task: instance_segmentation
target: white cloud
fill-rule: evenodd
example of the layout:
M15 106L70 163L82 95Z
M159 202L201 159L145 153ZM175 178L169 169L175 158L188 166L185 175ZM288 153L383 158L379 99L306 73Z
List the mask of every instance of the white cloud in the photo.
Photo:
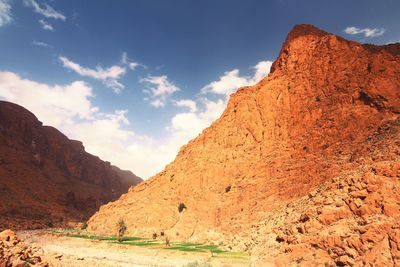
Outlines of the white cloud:
M176 106L185 107L189 108L191 112L196 112L197 110L197 105L195 101L188 99L181 99L183 100L176 101L175 104Z
M352 26L353 27L348 27L344 29L344 32L347 34L353 35L362 34L366 37L370 38L374 37L378 37L384 34L385 30L384 28L359 28Z
M169 81L167 75L162 75L164 76L149 76L140 80L141 82L146 84L148 88L148 89L142 91L149 95L152 100L151 100L150 104L155 107L157 108L162 107L164 107L167 101L169 96L176 92L180 90L180 89L171 82Z
M0 72L0 97L9 101L17 103L34 112L45 123L55 127L59 127L70 122L73 118L77 117L81 119L90 119L98 109L90 103L89 98L92 97L92 90L88 85L81 81L77 81L68 85L62 86L56 85L52 86L24 79L17 75L11 72Z
M126 72L126 68L119 66L112 66L105 69L99 66L94 69L92 69L80 66L79 64L72 61L65 57L61 56L59 58L65 68L69 69L77 73L82 76L90 77L101 81L108 87L114 90L115 93L120 93L125 86L118 81Z
M82 141L87 151L126 169L129 169L144 177L154 174L154 164L161 170L164 166L160 163L153 163L153 160L163 162L162 156L156 156L151 145L153 141L149 138L135 135L133 131L122 129L129 124L125 110L119 110L109 113L103 113L91 103L93 96L92 89L84 82L78 81L65 85L50 85L25 79L12 72L0 72L0 99L16 103L23 106L35 114L43 123L57 128L69 137ZM144 154L152 155L146 158L142 158Z
M257 63L253 68L255 71L255 73L251 80L249 82L250 84L254 84L258 82L263 79L263 78L269 74L271 67L273 63L272 61L261 61Z
M132 71L136 69L139 66L141 66L141 64L130 60L128 57L127 53L125 52L122 53L121 63L124 65L128 66Z
M29 7L33 8L34 11L44 16L45 17L55 19L59 19L65 22L66 18L62 13L57 11L53 8L47 4L43 4L43 7L38 4L35 0L24 0L24 4Z
M252 77L244 76L240 76L239 70L237 69L225 72L224 75L219 77L219 80L211 82L202 88L201 91L204 93L212 93L226 95L228 96L235 91L240 87L254 84L260 80L269 73L272 63L271 61L262 61L252 68L256 71Z
M220 117L226 106L227 100L226 94L221 94L209 91L213 98L219 97L220 99L212 100L207 96L202 95L202 98L196 100L182 99L174 102L177 106L189 108L189 111L176 113L166 125L167 134L162 138L157 140L149 136L136 134L133 130L128 130L127 127L134 128L128 119L126 110L117 110L108 113L104 113L92 103L93 96L92 89L84 82L78 81L65 85L50 85L21 78L20 76L11 72L0 72L0 98L22 105L34 113L44 124L56 127L69 137L82 141L87 151L111 162L121 168L130 170L143 178L147 178L164 169L166 164L170 163L175 158L180 147L199 134L214 121ZM154 101L160 100L158 104L164 103L159 97L177 90L168 90L162 87L170 84L166 82L166 77L161 79L150 79L158 82L149 84L154 85L153 91L149 89L148 93L158 97L148 99ZM259 63L254 68L255 74L246 80L259 79L269 64Z
M12 21L11 10L11 5L10 5L8 0L0 0L0 27L1 27L11 22Z
M269 73L272 63L271 61L260 61L253 67L254 73L252 77L240 76L239 70L235 69L224 73L224 75L220 77L218 81L213 81L201 89L202 94L213 94L214 98L217 97L216 101L213 101L206 97L202 98L196 101L185 99L174 102L178 106L190 107L190 112L180 113L176 114L171 120L171 124L168 128L177 144L183 144L195 137L205 128L209 126L214 121L220 117L226 106L230 94L237 90L240 87L255 84L263 78ZM202 108L199 112L197 106L202 106Z
M150 101L150 105L151 105L156 108L160 108L165 106L165 102L163 100L159 99L154 99L156 100Z
M42 19L40 19L39 22L44 30L54 31L54 30L53 26L44 20Z
M235 69L230 71L225 72L223 76L220 76L219 80L218 81L214 81L208 84L202 88L202 92L206 93L213 92L211 93L221 94L225 94L229 95L237 89L245 84L246 84L247 79L244 77L240 77L239 74L239 69Z
M33 45L41 47L51 48L52 46L44 42L38 41L33 41L32 44Z
M10 101L23 106L34 113L45 125L50 125L60 130L70 138L82 141L87 151L124 169L128 169L140 176L146 178L160 171L170 162L174 159L180 147L198 133L206 125L202 118L211 119L207 115L199 115L199 120L195 128L191 129L185 121L189 120L197 114L180 115L173 119L167 137L161 140L155 140L151 137L136 135L134 131L123 129L130 123L126 116L127 110L119 110L109 113L104 113L92 104L93 95L92 90L85 82L78 81L65 85L50 85L25 79L12 72L0 72L0 99Z
M226 106L226 102L221 99L214 101L205 98L200 101L203 106L202 111L192 112L179 113L174 116L171 121L171 125L167 129L172 133L173 137L180 146L184 144L190 140L196 137L203 129L207 127L215 120L220 117Z

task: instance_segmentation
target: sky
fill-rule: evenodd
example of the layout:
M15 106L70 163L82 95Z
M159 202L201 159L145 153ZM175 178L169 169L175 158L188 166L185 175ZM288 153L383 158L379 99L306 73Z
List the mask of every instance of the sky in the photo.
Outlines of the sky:
M271 64L276 58L287 34L294 25L302 23L312 24L326 31L363 43L386 44L400 41L400 1L394 0L380 1L362 1L272 0L268 1L244 0L120 0L116 1L102 0L0 0L0 99L20 104L35 114L44 124L55 127L70 138L82 141L87 151L123 169L128 169L145 179L159 172L176 157L180 147L195 137L221 115L231 94L242 86L255 84L269 73Z

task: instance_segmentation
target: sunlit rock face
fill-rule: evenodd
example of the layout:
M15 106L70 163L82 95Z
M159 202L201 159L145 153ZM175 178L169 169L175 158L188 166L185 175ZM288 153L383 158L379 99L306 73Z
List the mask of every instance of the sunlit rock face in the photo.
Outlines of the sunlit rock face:
M163 232L173 240L210 241L220 242L234 249L248 250L259 262L287 265L300 260L304 263L316 262L332 264L350 264L363 262L399 264L399 231L400 183L399 178L400 51L400 45L375 46L356 43L328 33L309 25L297 25L289 34L268 76L253 86L241 88L231 96L227 107L222 116L196 138L181 148L175 160L160 173L130 190L116 201L103 206L89 221L89 229L94 232L111 234L116 232L116 222L121 218L126 222L128 235L147 236ZM181 202L187 208L178 210Z

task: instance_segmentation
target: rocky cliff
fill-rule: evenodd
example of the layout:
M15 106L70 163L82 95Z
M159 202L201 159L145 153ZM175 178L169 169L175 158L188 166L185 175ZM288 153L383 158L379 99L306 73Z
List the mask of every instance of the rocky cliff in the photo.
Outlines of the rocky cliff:
M88 219L101 205L117 198L123 193L127 192L129 187L143 181L129 171L123 171L112 165L86 152L81 142L69 139L53 127L45 126L31 113L22 107L12 103L0 101L0 223L4 227L30 228L64 224L69 221L84 220Z
M163 233L176 240L219 242L230 248L247 250L258 260L265 263L282 265L318 262L322 264L350 264L368 262L399 264L400 250L399 208L400 178L399 116L400 112L400 44L382 46L364 45L344 39L309 25L297 25L289 34L269 75L254 86L242 88L232 95L224 114L200 135L182 148L175 160L160 173L124 194L120 199L104 206L89 220L89 230L101 233L115 233L117 220L122 218L127 225L129 235L149 236L154 233Z

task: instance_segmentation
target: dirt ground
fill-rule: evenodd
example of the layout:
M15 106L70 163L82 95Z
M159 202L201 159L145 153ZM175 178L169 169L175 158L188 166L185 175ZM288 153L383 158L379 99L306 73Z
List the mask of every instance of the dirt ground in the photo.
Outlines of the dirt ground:
M41 247L44 252L42 259L50 263L50 266L72 266L76 267L97 266L113 267L120 266L158 266L162 267L173 266L219 266L223 267L252 266L248 259L237 259L233 258L214 257L209 253L175 251L162 249L113 244L108 242L70 237L38 230L33 231L22 231L18 232L18 236L24 240L26 244L35 244Z

